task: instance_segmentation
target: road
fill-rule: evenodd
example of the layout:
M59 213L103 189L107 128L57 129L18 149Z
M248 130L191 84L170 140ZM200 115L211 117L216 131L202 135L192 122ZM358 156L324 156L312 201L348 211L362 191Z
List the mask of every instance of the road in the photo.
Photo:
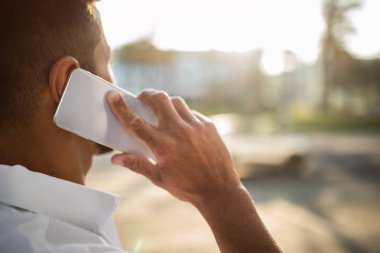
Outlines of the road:
M322 252L343 253L347 252L364 253L380 252L380 173L380 134L357 134L314 134L308 137L312 146L312 153L308 161L309 169L303 176L297 178L270 171L244 178L243 182L251 193L261 217L284 252ZM109 157L100 157L95 159L93 169L88 177L87 184L92 187L121 195L121 205L115 216L124 248L129 251L149 253L166 252L188 253L193 252L215 253L219 251L206 223L192 206L176 200L166 192L152 185L148 180L127 170L110 165L108 161Z

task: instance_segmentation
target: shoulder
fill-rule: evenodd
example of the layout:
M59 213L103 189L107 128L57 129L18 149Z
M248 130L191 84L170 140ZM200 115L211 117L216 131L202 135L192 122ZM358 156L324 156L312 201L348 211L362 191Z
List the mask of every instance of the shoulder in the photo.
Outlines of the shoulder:
M105 252L110 253L114 253L125 252L120 249L108 245L101 237L94 233L62 222L49 217L25 210L12 207L0 203L0 252L15 253L23 252L34 253L46 253L50 252L59 253L87 253L94 252L101 253Z

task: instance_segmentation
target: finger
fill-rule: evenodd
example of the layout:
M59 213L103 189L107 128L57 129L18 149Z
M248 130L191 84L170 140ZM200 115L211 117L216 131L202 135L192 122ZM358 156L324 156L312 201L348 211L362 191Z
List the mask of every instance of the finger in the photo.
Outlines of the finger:
M125 153L121 154L114 155L111 159L112 163L128 168L133 171L146 177L152 181L154 183L159 186L161 185L162 181L159 169L157 167L154 163L145 157L141 155Z
M129 130L136 136L144 141L151 148L155 146L157 141L155 137L155 132L153 128L143 119L136 114L131 110L129 108L126 103L124 99L119 93L114 91L110 91L107 98L111 108L114 113L120 122Z
M172 98L171 99L172 103L177 111L177 112L182 118L182 119L191 124L192 123L195 121L196 121L196 117L194 116L189 108L183 99L184 98L178 97L174 97Z
M154 112L158 117L160 120L161 125L163 123L172 122L173 120L177 121L180 117L176 110L174 106L171 102L170 98L167 93L161 91L155 90L143 90L138 96L139 99L145 104L151 107Z
M207 118L207 117L200 113L194 110L193 109L192 113L198 120L202 122L211 123L211 120Z

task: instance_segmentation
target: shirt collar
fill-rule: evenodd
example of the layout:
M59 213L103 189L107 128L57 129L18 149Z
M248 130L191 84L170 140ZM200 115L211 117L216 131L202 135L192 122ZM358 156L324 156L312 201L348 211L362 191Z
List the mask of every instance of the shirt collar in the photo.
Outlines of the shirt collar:
M70 224L84 228L93 231L97 231L102 224L113 214L117 207L119 199L116 196L89 188L85 186L56 178L40 173L29 171L25 167L18 165L14 166L0 165L0 202L12 206L28 210L54 218Z

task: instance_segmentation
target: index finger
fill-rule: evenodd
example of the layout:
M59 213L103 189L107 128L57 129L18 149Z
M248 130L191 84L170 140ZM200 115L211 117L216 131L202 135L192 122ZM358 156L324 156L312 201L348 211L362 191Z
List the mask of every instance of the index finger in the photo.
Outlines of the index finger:
M156 135L154 130L146 121L131 110L122 96L118 92L114 91L110 91L107 97L108 102L113 112L118 119L122 124L124 126L134 135L144 141L150 148L154 148L157 144L157 140Z

